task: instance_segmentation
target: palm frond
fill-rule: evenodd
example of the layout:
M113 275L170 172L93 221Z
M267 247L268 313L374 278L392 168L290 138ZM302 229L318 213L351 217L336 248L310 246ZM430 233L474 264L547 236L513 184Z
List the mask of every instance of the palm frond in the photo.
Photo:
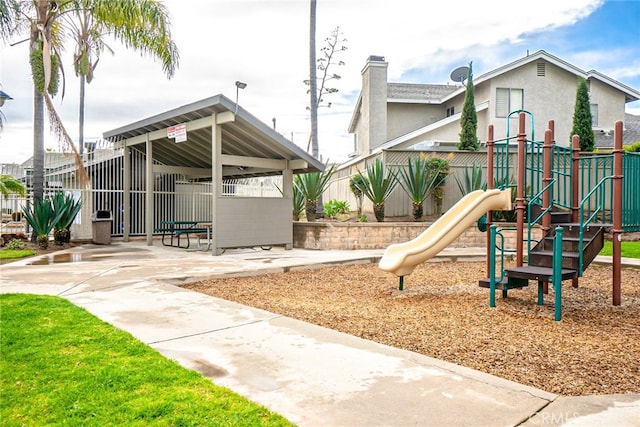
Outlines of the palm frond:
M27 196L26 195L26 188L23 183L18 180L14 177L10 175L0 175L0 193L6 201L11 193L17 194L23 197Z
M62 150L65 154L72 155L78 172L76 179L77 179L80 185L85 187L89 185L90 180L81 157L76 148L55 108L49 95L45 92L43 96L47 107L48 114L50 122L50 127L54 134L58 139L62 146Z

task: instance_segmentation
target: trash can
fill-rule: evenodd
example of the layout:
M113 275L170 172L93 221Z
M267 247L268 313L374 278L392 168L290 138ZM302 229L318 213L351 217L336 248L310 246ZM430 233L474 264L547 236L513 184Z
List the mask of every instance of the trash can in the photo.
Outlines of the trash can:
M111 211L101 210L97 210L92 215L92 239L93 243L100 244L111 244L111 234L112 218Z

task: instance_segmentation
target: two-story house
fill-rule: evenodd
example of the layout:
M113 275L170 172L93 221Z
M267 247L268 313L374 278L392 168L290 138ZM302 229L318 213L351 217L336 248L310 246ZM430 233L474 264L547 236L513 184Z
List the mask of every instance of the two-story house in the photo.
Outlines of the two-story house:
M488 124L494 124L496 138L506 135L507 115L513 110L524 109L532 113L535 119L535 137L540 140L549 120L555 120L556 143L569 145L578 78L586 78L589 87L593 128L596 135L609 133L617 120L625 121L625 107L627 103L640 100L640 92L594 70L586 72L544 51L538 51L473 79L478 123L478 137L481 142L486 142ZM356 104L348 130L354 135L354 157L367 156L380 149L402 149L416 146L425 147L446 143L458 143L460 128L460 118L466 87L461 84L436 85L430 84L391 83L387 81L387 63L381 56L370 56L362 71L362 89ZM514 115L512 122L512 130L517 120Z
M488 125L494 125L496 139L505 138L507 131L507 116L514 110L523 109L532 113L534 120L533 139L542 140L549 120L555 121L555 139L557 144L569 145L579 76L586 79L589 89L593 127L596 137L596 146L611 146L613 126L618 119L630 125L625 131L625 144L640 140L640 133L634 125L636 116L625 114L625 104L640 100L640 92L595 70L585 71L542 50L473 78L478 124L477 135L482 145L487 139ZM381 158L386 165L397 166L414 150L437 151L441 157L448 151L449 157L455 157L454 170L481 159L481 153L456 153L455 147L459 140L461 112L466 88L459 82L444 85L403 83L392 83L387 81L388 64L382 56L369 56L362 72L362 88L353 112L348 131L354 135L354 149L350 160L340 166L333 182L343 181L375 158ZM407 215L409 208L401 192L397 190L386 208L386 216ZM446 185L449 189L443 208L449 208L459 195L453 179ZM328 197L351 200L345 183L333 187ZM517 115L510 119L509 131L511 137L517 135ZM533 136L530 127L531 121L527 119L528 137Z

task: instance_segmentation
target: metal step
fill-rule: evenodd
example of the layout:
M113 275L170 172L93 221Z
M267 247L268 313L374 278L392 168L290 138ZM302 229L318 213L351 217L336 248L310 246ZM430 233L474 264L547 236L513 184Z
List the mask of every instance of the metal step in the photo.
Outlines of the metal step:
M506 277L501 281L496 283L495 290L501 290L506 291L506 290L522 288L528 286L528 280L524 280L515 278L508 279L510 278ZM490 289L490 278L485 278L478 281L479 287Z
M547 282L551 282L553 274L553 270L551 267L531 266L523 266L510 268L505 270L508 278L532 280ZM577 271L573 269L565 269L564 267L561 271L561 279L562 281L579 277Z

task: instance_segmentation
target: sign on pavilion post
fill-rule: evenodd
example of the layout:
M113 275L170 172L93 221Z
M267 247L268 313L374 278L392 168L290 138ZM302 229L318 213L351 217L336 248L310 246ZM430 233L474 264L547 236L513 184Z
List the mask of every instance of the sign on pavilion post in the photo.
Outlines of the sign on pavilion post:
M180 124L173 126L167 127L167 138L171 139L175 139L175 143L183 142L187 141L187 136L186 123L182 123L184 124Z

